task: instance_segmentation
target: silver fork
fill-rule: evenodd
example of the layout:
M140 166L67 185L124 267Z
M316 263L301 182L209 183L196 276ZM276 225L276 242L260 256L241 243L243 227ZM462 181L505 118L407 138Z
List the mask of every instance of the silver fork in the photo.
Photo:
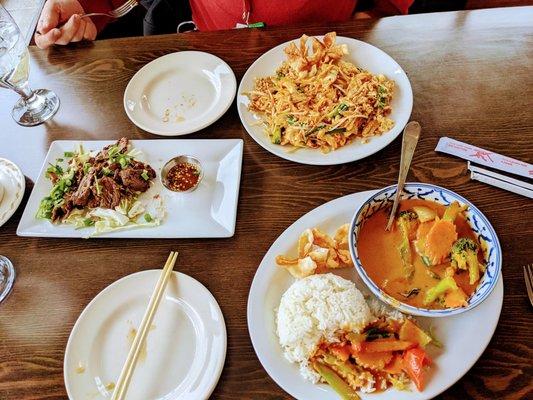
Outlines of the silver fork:
M532 306L533 306L533 264L529 264L523 267L526 286L529 299Z
M117 19L124 16L128 13L139 4L137 0L128 0L121 6L117 8L106 13L90 13L84 14L80 16L82 18L94 16L106 16Z

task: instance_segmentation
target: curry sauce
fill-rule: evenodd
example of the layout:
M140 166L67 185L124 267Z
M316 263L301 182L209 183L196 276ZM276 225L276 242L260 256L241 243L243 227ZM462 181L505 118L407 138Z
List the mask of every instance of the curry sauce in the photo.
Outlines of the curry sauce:
M417 252L412 242L410 243L412 254L412 263L414 267L414 272L410 278L406 277L403 263L398 249L402 241L402 235L396 223L391 230L386 232L385 228L389 214L389 210L385 209L377 212L366 220L360 232L357 246L360 260L365 270L374 283L389 295L406 304L417 307L435 309L447 308L442 303L436 302L429 304L424 304L423 300L427 291L438 283L446 275L446 269L451 266L449 258L440 265L427 266ZM399 211L408 210L415 206L422 206L434 210L439 218L443 217L446 206L430 201L414 199L400 201ZM479 283L470 284L468 270L458 270L453 277L457 284L469 298ZM456 218L454 222L458 238L468 238L479 244L471 228L461 213ZM433 223L431 222L421 222L418 229L425 229L424 225Z

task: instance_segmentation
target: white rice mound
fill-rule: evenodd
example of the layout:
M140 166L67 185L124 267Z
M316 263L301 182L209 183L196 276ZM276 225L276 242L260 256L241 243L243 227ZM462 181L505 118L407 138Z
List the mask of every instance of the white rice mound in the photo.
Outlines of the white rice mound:
M361 292L357 289L354 283L331 273L312 275L296 281L282 296L277 315L277 330L280 344L288 361L299 363L301 373L305 378L317 383L320 377L308 364L308 360L314 353L319 343L323 340L330 342L338 342L336 332L341 330L359 333L370 323L375 319Z

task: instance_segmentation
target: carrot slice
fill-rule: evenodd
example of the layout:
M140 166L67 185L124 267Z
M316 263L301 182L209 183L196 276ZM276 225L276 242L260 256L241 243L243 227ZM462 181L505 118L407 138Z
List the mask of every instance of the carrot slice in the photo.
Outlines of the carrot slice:
M463 290L460 287L456 290L450 291L446 293L444 298L446 307L450 307L453 308L458 307L462 307L467 305L467 297Z
M393 354L392 352L375 352L371 353L365 352L354 353L353 355L358 365L367 368L375 370L383 370L385 366L392 360Z
M452 222L444 220L436 220L427 234L425 244L425 253L429 258L433 266L441 263L449 256L453 243L457 240L457 233L455 225Z
M404 367L402 357L400 354L394 354L394 355L391 361L387 364L383 370L388 373L393 374L397 374L401 373Z
M333 355L335 355L339 360L344 361L342 362L347 361L351 353L350 348L351 350L351 346L347 344L333 344L329 346L329 349Z
M370 342L363 342L362 347L363 352L373 353L374 352L383 352L398 351L402 351L415 346L416 344L410 341L394 339L395 338L386 338L382 339L378 339Z

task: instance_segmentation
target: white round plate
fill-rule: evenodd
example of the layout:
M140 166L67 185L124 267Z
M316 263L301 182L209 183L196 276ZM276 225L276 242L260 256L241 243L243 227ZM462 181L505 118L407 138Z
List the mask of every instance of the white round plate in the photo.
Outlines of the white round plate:
M132 122L140 128L154 134L166 136L175 136L188 134L204 128L216 121L227 111L233 101L236 91L236 78L228 64L221 59L209 53L194 51L181 51L163 56L152 61L139 70L132 78L126 88L124 95L124 105L126 113Z
M395 121L394 127L389 131L370 139L368 143L362 143L357 140L348 145L326 154L322 153L319 149L299 149L295 151L293 147L273 144L265 132L258 116L248 110L249 98L243 94L252 90L255 78L273 75L277 69L286 58L283 50L290 42L284 43L270 50L257 59L248 69L242 79L238 90L237 105L240 118L244 126L252 138L265 149L282 158L299 163L315 165L330 165L347 163L364 158L375 153L390 144L401 132L411 115L413 100L411 85L406 74L396 61L380 49L361 41L345 37L337 37L336 43L347 45L349 53L345 59L375 74L383 74L396 82L395 91L392 103L392 112L390 117Z
M263 259L257 271L252 284L248 300L248 323L249 331L256 354L267 372L287 393L299 400L339 400L338 396L329 386L322 384L315 385L302 377L297 366L288 362L284 357L276 335L275 310L278 306L282 295L294 281L291 275L285 270L276 266L275 255L284 254L289 256L297 254L296 244L300 235L306 228L317 227L332 235L341 224L349 223L355 211L373 192L361 192L339 198L317 208L302 217L285 230L273 244ZM433 326L436 336L445 346L442 350L430 345L428 349L434 362L424 392L419 392L414 388L410 391L398 391L390 389L384 392L371 394L359 393L363 399L384 400L424 400L433 398L454 384L471 368L481 355L490 341L499 319L503 298L503 282L501 276L498 284L491 294L481 305L466 313L449 317L437 318L416 318L426 328ZM360 279L354 268L334 271L340 275L355 282L358 288L366 295L372 296Z
M0 227L15 213L23 198L25 189L25 179L19 167L12 162L4 158L0 158Z
M173 272L146 340L146 351L142 352L131 380L127 398L131 400L195 400L208 399L219 379L225 360L227 338L223 316L217 302L208 290L196 280L182 273ZM128 352L137 327L140 323L161 270L149 270L132 274L113 283L97 295L84 310L74 326L67 344L64 363L64 375L67 392L71 400L94 400L110 398Z

